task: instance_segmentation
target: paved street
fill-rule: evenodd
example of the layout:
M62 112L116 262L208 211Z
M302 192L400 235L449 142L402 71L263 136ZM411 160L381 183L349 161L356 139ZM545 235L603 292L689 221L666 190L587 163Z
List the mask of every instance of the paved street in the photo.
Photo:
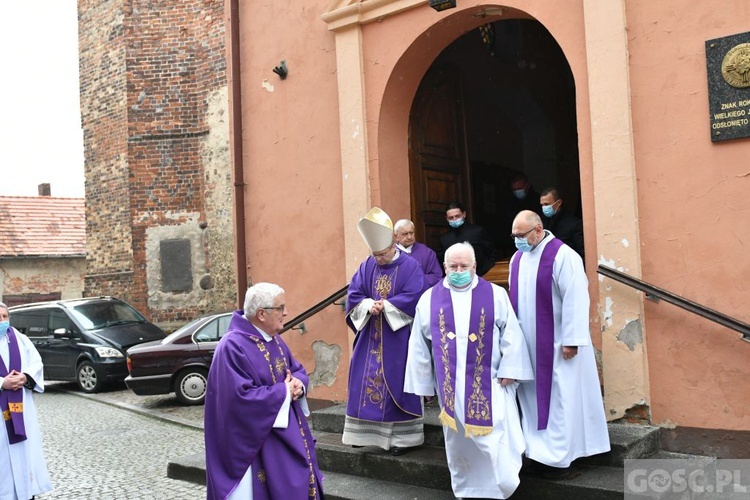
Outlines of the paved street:
M202 430L145 416L111 405L112 402L127 400L137 402L138 407L157 406L146 411L162 413L186 420L202 420L202 408L181 408L167 396L135 400L129 391L111 391L89 397L63 392L57 387L68 388L73 386L50 384L46 393L35 395L43 436L43 444L54 491L38 497L43 500L62 499L190 499L205 498L205 487L183 481L167 478L167 465L169 460L204 451ZM99 402L109 400L110 404Z

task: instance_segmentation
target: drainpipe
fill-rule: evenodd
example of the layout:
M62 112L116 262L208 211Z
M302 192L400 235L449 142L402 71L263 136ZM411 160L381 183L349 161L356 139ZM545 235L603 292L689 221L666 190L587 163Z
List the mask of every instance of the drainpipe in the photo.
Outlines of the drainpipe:
M230 70L228 74L229 97L232 104L230 111L230 143L233 168L234 204L234 232L237 279L237 304L241 309L248 284L246 252L244 174L243 151L241 84L239 0L230 0L229 25L229 48Z

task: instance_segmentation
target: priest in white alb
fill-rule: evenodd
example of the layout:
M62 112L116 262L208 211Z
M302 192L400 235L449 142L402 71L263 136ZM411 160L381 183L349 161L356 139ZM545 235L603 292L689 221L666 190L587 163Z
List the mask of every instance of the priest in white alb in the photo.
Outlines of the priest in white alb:
M589 306L588 283L581 258L576 252L543 228L539 215L531 211L521 211L514 220L512 230L518 252L511 259L509 280L511 301L526 339L535 372L535 382L520 383L518 390L526 448L526 456L541 465L534 464L542 475L550 478L565 477L572 462L577 458L606 452L611 450L601 391L589 328Z
M10 326L8 307L0 302L0 407L3 417L3 422L0 426L0 500L26 500L52 489L43 453L40 430L32 392L44 392L43 366L41 358L31 341L27 337Z
M417 306L410 339L404 391L423 396L432 396L437 392L444 433L446 451L454 496L462 498L507 498L518 488L524 443L516 401L517 381L533 379L528 350L505 290L476 275L476 257L470 243L457 243L448 248L444 255L445 278L423 294Z

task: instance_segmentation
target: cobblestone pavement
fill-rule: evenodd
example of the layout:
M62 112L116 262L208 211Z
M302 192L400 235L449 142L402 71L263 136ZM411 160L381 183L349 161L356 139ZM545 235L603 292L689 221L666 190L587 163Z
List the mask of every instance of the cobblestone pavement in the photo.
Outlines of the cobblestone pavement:
M75 387L70 384L48 383L46 393L35 395L43 437L43 444L54 491L37 497L42 500L63 499L183 499L188 500L205 498L206 487L167 477L167 465L170 460L204 451L202 427L203 407L182 407L173 396L138 397L125 388L112 390L94 395L67 392Z

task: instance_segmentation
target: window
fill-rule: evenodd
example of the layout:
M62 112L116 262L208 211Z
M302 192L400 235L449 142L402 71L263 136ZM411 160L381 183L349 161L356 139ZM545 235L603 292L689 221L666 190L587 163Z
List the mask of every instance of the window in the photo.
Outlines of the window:
M231 314L214 319L205 325L194 337L196 342L214 342L219 340L227 330L231 319Z
M43 308L19 312L10 311L10 322L12 326L22 333L30 337L46 337L50 335L48 328L49 309Z

